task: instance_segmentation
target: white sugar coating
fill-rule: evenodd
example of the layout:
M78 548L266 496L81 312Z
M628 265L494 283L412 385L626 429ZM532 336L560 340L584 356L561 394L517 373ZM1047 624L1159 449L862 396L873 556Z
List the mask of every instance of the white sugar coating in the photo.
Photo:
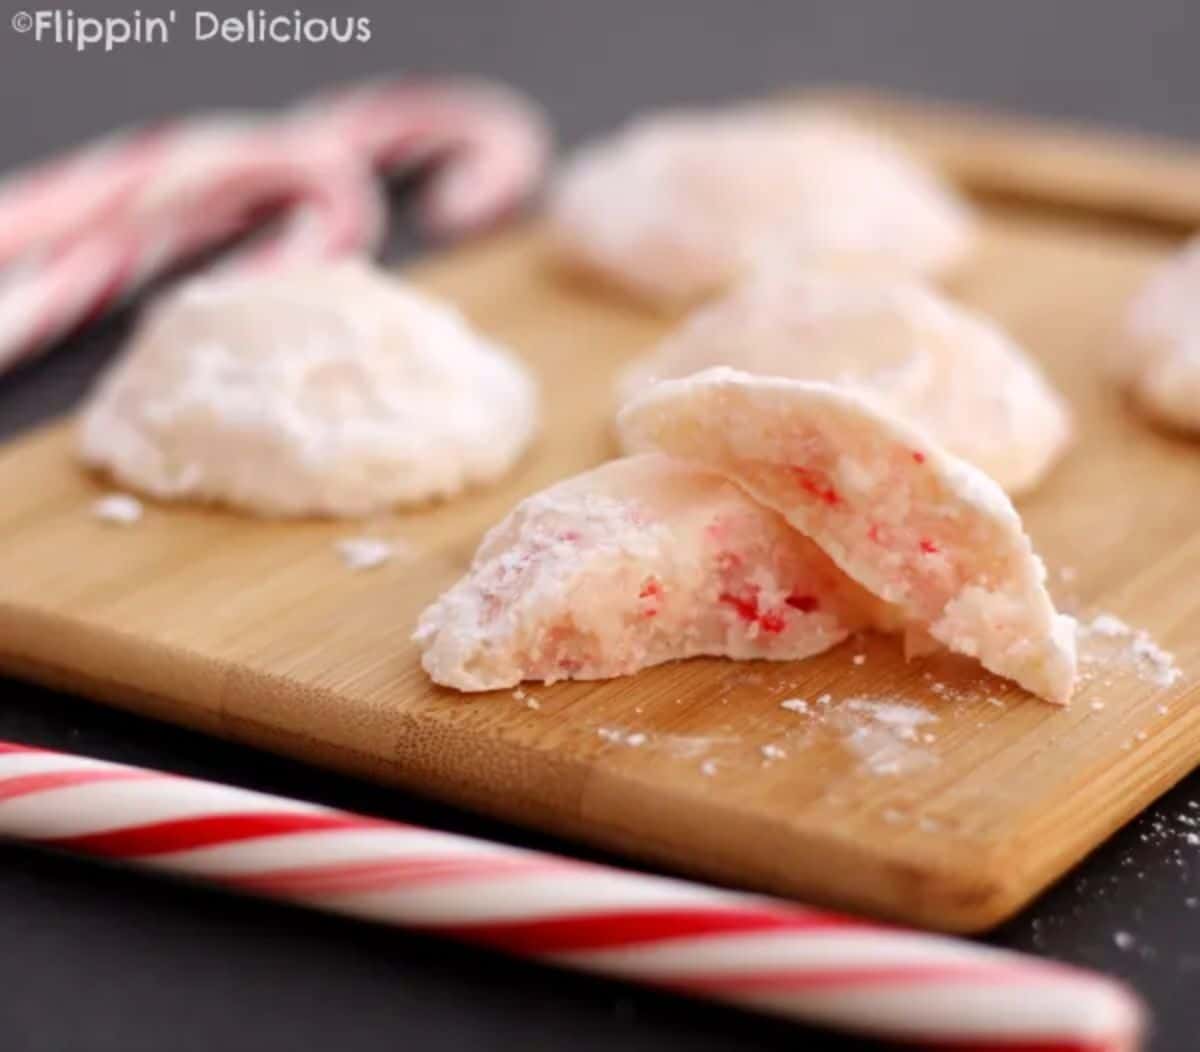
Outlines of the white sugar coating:
M1200 431L1200 239L1199 235L1153 273L1131 302L1126 315L1124 339L1115 345L1110 363L1115 376L1148 415L1170 426L1194 432Z
M78 432L81 458L131 487L159 498L222 503L264 516L354 516L456 494L467 486L492 482L510 470L537 428L537 393L531 374L507 352L474 331L452 307L361 261L303 266L260 276L203 278L191 281L148 311L122 356L105 372L89 397Z
M891 612L842 573L815 544L721 476L655 453L614 461L527 498L485 537L466 576L421 614L415 635L425 669L436 682L469 692L511 687L524 680L598 679L627 674L671 660L703 655L794 661L826 650L859 629L891 624Z
M344 563L349 569L358 571L376 568L389 561L395 553L393 543L380 538L365 536L341 538L335 542L335 549Z
M110 494L93 501L90 511L93 517L105 522L122 526L135 524L142 518L144 510L142 503L136 498L125 494Z
M682 378L722 364L751 374L830 382L861 393L883 409L922 428L953 453L982 469L1011 494L1032 489L1062 454L1071 437L1070 411L1033 361L997 325L913 281L900 278L871 280L827 271L790 267L758 273L721 299L697 309L675 332L620 373L617 386L618 403L624 403L658 380Z
M561 253L571 261L597 271L641 297L658 302L681 302L709 294L756 267L813 264L871 272L942 273L959 263L973 244L974 224L966 206L951 189L895 143L840 116L814 107L797 111L748 106L716 111L677 111L639 118L610 138L583 147L565 165L550 200L551 229Z
M1013 504L995 482L918 431L851 392L823 383L756 376L717 367L687 378L658 383L624 407L618 421L628 448L659 451L707 467L733 480L754 499L780 512L795 529L812 538L846 574L901 612L913 649L925 650L930 639L979 661L988 669L1055 703L1068 701L1076 671L1074 620L1056 613L1045 585L1045 567L1034 552Z
M809 712L809 707L806 700L798 698L790 698L780 702L780 707L789 711L800 714L805 714Z
M764 759L769 760L786 758L787 753L783 748L773 743L769 743L762 746L760 750Z

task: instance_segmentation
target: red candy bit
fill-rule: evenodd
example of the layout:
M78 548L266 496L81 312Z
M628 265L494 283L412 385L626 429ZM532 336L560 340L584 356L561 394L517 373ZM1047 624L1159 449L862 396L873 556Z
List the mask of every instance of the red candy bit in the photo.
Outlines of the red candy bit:
M792 594L787 597L785 601L787 605L805 614L812 613L819 609L820 604L817 597L809 594Z
M882 530L880 524L872 522L867 532L868 538L873 542L879 544L885 543L882 536Z
M922 465L926 460L926 456L923 452L914 450L912 453L912 457L915 462Z
M656 578L652 577L646 581L639 593L639 598L643 598L660 597L663 593L663 589L661 584Z
M783 631L786 627L787 623L783 614L776 612L769 612L762 615L759 619L759 624L763 631L772 634L777 634Z
M719 602L731 606L740 618L751 623L758 620L758 600L755 592L745 596L738 596L724 591L719 597Z
M807 467L793 466L790 470L800 487L808 493L829 506L835 506L841 503L840 494L823 473Z
M933 554L937 553L941 550L935 542L928 538L922 538L919 542L919 544L921 551L927 554Z
M659 611L659 604L664 593L663 586L657 578L651 577L646 580L638 595L639 599L647 601L646 606L643 611L643 616L649 618L656 616Z
M559 534L559 540L568 543L574 543L579 541L582 535L576 530L570 529L564 531Z

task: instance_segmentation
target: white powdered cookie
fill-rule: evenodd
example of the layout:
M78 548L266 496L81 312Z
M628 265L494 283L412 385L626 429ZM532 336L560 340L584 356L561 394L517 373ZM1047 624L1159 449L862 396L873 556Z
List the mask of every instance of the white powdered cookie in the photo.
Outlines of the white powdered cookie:
M609 139L584 147L567 163L550 201L551 228L563 256L602 274L644 298L662 303L681 303L716 292L765 260L931 275L942 274L962 260L973 240L973 223L963 202L931 172L891 141L828 112L745 107L714 112L675 112L639 119Z
M779 515L748 498L737 486L702 468L651 454L614 461L529 497L486 536L467 575L422 613L416 633L425 669L435 682L469 692L509 687L523 680L597 679L623 675L671 660L702 655L792 660L822 652L860 627L892 625L888 610L837 569L815 544L789 527Z
M1069 411L1038 368L1006 334L990 322L913 281L900 278L871 279L806 268L771 268L751 277L722 299L699 309L661 345L626 369L619 380L618 397L623 402L640 394L652 381L681 378L721 364L749 373L805 380L823 380L857 391L882 409L922 428L953 453L980 467L1011 494L1032 489L1066 448L1071 430Z
M1051 701L1064 704L1071 695L1075 672L1074 626L1070 619L1056 614L1044 584L1045 572L1009 499L993 481L910 426L883 413L852 392L823 383L759 377L719 367L686 379L659 383L624 408L619 421L629 448L655 450L710 468L734 481L757 501L780 512L794 528L813 539L846 574L902 612L914 637L928 636Z
M86 463L106 470L125 485L159 498L216 502L265 516L359 516L393 506L453 495L469 485L490 482L509 470L537 429L537 389L524 365L474 331L454 309L363 262L308 266L262 277L201 279L190 283L153 310L136 331L130 347L100 380L83 411L79 449Z
M1157 270L1135 298L1128 311L1125 334L1114 355L1112 364L1119 381L1128 388L1136 402L1149 416L1169 426L1200 433L1200 236Z

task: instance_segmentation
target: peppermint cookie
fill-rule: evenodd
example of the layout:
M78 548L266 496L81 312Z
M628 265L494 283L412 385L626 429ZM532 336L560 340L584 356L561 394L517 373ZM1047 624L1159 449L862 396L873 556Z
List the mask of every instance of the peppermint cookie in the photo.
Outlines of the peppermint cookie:
M732 480L757 502L782 514L793 528L815 541L843 572L902 613L907 629L917 638L929 637L952 650L977 658L987 668L1051 702L1066 703L1072 691L1076 666L1073 621L1056 613L1044 584L1045 572L1009 499L992 480L909 425L882 412L857 393L823 383L765 378L718 367L682 380L659 382L622 411L619 424L629 448L659 451L709 469Z
M676 112L639 119L611 138L583 148L567 163L550 201L551 231L563 256L656 303L677 304L712 294L766 260L929 275L941 275L965 257L973 238L973 224L965 204L929 170L891 141L835 115L815 109L788 112L760 107L744 107L716 112Z
M1112 359L1113 371L1143 411L1163 424L1191 432L1200 432L1200 236L1154 273L1129 307L1124 337Z
M890 611L845 575L812 541L789 527L779 514L756 502L736 486L704 468L652 454L613 461L528 498L486 536L465 576L422 614L414 638L421 644L423 665L435 682L467 692L510 687L524 680L599 679L623 675L671 660L704 655L781 660L803 659L831 647L859 628L895 624Z
M194 280L154 309L135 332L131 345L99 381L83 411L78 440L82 459L130 487L157 498L221 503L262 516L356 516L455 494L468 486L492 482L507 472L528 445L537 427L537 393L532 376L508 352L474 331L454 309L362 262L307 266L267 276Z
M1066 448L1072 431L1069 410L1035 364L1007 334L987 320L911 280L889 278L869 279L807 268L771 268L747 280L722 299L699 309L659 346L624 370L617 387L621 403L637 396L656 380L681 378L720 364L760 375L831 382L861 394L882 409L920 427L950 451L982 469L1010 493L1027 492L1037 484Z

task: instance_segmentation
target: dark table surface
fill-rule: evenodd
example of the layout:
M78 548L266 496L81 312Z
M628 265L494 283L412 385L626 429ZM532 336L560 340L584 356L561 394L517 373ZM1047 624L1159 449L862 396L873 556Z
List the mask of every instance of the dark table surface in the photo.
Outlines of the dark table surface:
M1200 3L1084 0L801 2L614 2L445 0L423 3L275 3L279 10L371 16L372 42L341 46L194 44L182 29L170 44L78 53L10 30L20 0L0 1L0 170L124 123L190 108L278 104L332 81L377 72L462 71L502 78L529 91L547 106L566 144L603 130L634 110L669 103L733 99L799 84L856 81L1048 114L1200 138ZM9 1052L259 1049L639 1049L860 1048L864 1044L676 999L506 961L473 951L3 845L0 856L0 1047ZM1186 839L1200 808L1200 777L1194 775L1097 852L992 940L1098 968L1128 979L1154 1006L1156 1052L1200 1049L1200 850ZM0 679L0 736L202 776L513 842L572 850L529 833L88 704L79 699ZM129 328L124 314L0 381L0 435L7 436L73 404ZM73 1L80 13L120 16L136 5ZM390 250L393 257L420 251L400 221ZM250 4L212 2L203 9L233 14ZM195 7L179 4L178 25L189 26Z

